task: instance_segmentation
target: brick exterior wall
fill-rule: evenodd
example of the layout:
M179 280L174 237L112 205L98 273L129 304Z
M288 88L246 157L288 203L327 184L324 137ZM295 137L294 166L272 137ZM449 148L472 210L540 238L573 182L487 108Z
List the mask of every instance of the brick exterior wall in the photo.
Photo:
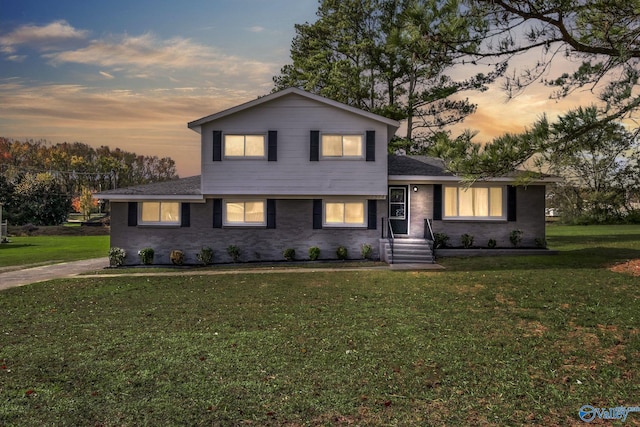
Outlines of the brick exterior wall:
M434 221L434 233L446 233L449 237L449 246L461 246L461 235L466 233L474 236L474 246L486 247L489 239L495 239L498 247L512 247L509 237L512 230L519 230L523 232L520 247L536 247L536 238L545 239L546 234L544 209L545 205L545 185L530 185L526 187L517 187L516 202L516 221Z
M361 246L365 243L372 246L374 259L379 259L379 244L381 219L386 211L386 200L377 201L377 217L376 230L362 229L313 229L313 200L276 200L276 229L245 227L213 228L213 201L209 199L204 203L191 203L190 227L127 226L128 204L121 202L111 202L111 246L125 249L127 253L125 264L130 265L141 264L137 253L141 248L150 247L155 251L154 264L170 264L170 251L178 249L185 253L185 264L198 264L196 256L204 245L210 247L214 250L214 263L225 263L233 261L225 249L230 245L236 245L241 251L240 262L263 261L284 261L283 251L288 248L295 249L297 259L308 259L308 249L313 246L318 246L321 250L320 259L336 259L336 249L341 245L347 248L350 259L361 259Z

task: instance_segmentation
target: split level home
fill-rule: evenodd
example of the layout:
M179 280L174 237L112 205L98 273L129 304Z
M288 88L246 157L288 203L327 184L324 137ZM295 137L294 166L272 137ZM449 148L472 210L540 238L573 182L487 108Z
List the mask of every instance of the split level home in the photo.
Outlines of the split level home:
M447 171L440 160L423 156L388 155L388 144L400 126L399 122L294 88L289 88L191 122L187 126L201 135L201 174L195 177L101 192L97 197L110 201L111 223L111 246L124 249L127 254L125 264L139 264L138 250L151 247L155 252L154 264L169 264L172 250L183 250L186 263L197 263L197 255L203 247L213 248L213 263L224 263L232 260L226 249L232 245L239 249L241 262L284 260L283 251L295 249L296 259L308 259L310 247L320 248L320 259L337 259L337 247L346 247L349 259L361 259L363 245L371 248L371 258L392 262L433 262L432 244L434 234L447 234L450 245L459 246L461 234L473 235L476 246L485 246L491 238L500 247L510 247L509 235L515 230L521 231L522 245L532 247L545 238L545 180L517 186L513 177L498 178L469 185Z

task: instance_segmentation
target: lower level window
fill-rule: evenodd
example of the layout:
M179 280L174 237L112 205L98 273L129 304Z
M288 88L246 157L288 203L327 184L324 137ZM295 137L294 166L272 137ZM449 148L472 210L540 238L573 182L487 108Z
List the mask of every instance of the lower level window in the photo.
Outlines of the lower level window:
M252 201L242 200L236 201L224 201L224 216L226 225L265 225L265 201L263 200Z
M366 226L365 203L364 201L351 202L340 202L326 201L324 208L324 224L328 226L346 226L351 227L362 226Z
M504 217L504 192L502 186L486 187L468 187L446 186L444 190L444 214L445 218L476 218L499 219Z
M180 202L140 202L140 219L139 223L143 225L180 225Z

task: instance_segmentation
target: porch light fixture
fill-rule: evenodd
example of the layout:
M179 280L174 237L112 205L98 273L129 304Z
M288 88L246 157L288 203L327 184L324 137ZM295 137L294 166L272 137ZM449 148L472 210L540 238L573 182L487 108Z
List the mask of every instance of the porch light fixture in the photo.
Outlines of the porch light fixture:
M418 192L418 187L417 186L413 186L413 192Z

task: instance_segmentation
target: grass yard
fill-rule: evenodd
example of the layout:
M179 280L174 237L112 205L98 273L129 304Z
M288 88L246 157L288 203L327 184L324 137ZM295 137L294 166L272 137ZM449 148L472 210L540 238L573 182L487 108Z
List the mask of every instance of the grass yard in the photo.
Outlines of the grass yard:
M551 227L549 246L563 250L559 256L542 256L442 260L449 270L432 272L373 271L205 276L84 278L54 281L3 291L0 295L0 425L49 425L118 426L161 425L400 425L587 425L577 417L580 406L608 407L640 405L640 314L638 310L640 277L609 271L610 265L640 257L640 227ZM624 425L640 425L640 413L630 413Z
M79 236L75 235L43 235L35 236L10 237L11 243L5 244L0 244L0 268L20 265L43 264L49 264L57 262L63 262L100 257L107 257L109 250L109 235L103 235Z

